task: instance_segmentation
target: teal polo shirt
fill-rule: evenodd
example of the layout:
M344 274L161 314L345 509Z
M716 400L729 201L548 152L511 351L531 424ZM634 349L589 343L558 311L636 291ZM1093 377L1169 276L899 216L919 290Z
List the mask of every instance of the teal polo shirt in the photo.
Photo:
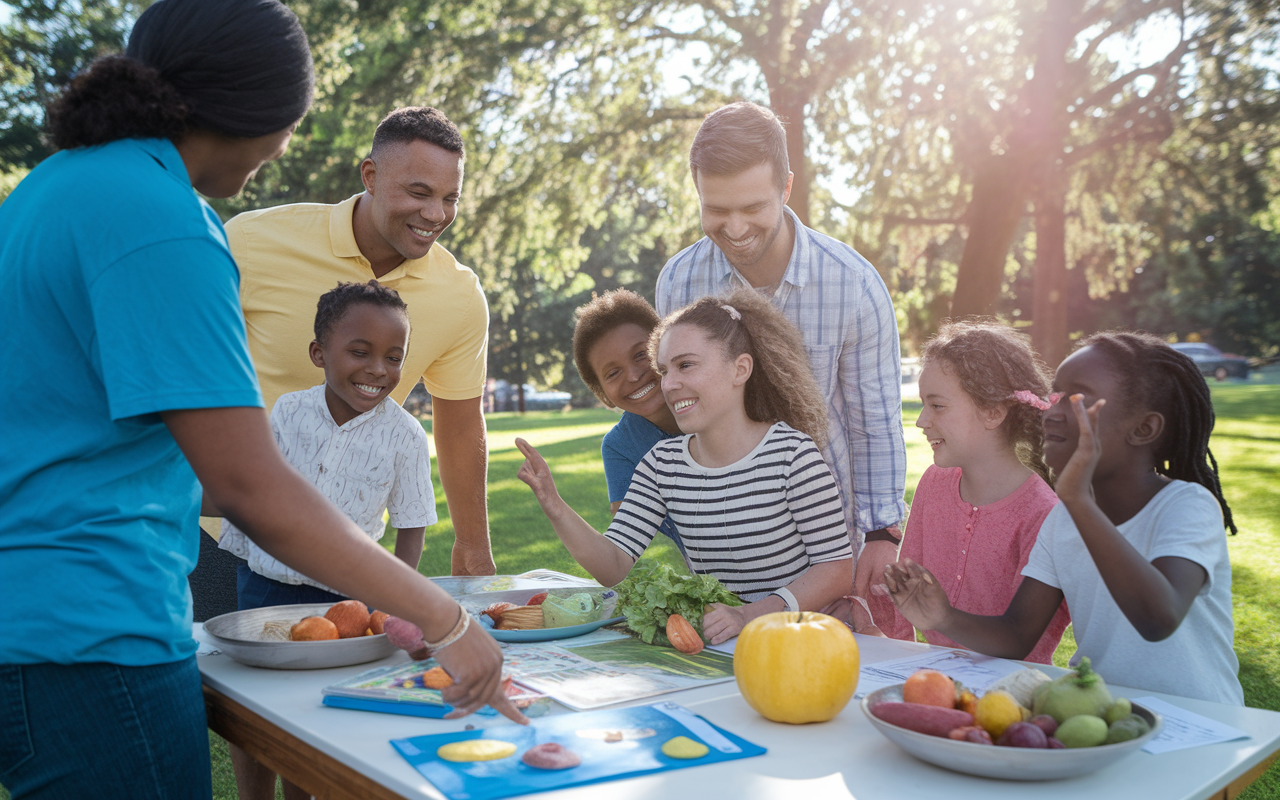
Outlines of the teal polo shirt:
M0 585L0 664L105 662L133 666L169 663L192 655L191 604L186 578L197 560L200 486L158 413L167 410L262 405L238 300L239 276L217 215L193 190L182 158L168 140L125 140L58 153L35 168L0 206L0 380L7 395L0 417Z

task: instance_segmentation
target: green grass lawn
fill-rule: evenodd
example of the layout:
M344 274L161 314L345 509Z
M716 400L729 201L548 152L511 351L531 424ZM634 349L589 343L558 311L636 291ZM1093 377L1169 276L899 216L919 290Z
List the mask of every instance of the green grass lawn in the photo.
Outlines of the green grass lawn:
M1212 443L1221 471L1226 495L1241 532L1228 540L1232 561L1237 650L1247 706L1280 711L1280 385L1273 376L1257 375L1252 381L1212 385L1218 421ZM517 573L540 567L585 575L559 543L528 488L515 476L523 459L513 445L517 435L536 445L552 466L562 495L589 522L601 530L608 524L608 502L599 450L600 439L617 418L613 412L602 410L491 415L488 419L490 449L489 502L493 547L499 573ZM448 574L453 533L442 495L438 499L439 524L428 531L420 571L428 576ZM931 457L924 440L911 426L919 410L919 402L903 404L908 446L907 500ZM237 796L224 741L210 733L215 799L232 800ZM1263 800L1280 796L1280 769L1277 765L1242 796L1242 800ZM683 565L676 548L659 540L646 554L679 566ZM1075 647L1069 632L1054 657L1063 666ZM383 542L390 548L395 540L389 535ZM0 800L9 800L1 788Z

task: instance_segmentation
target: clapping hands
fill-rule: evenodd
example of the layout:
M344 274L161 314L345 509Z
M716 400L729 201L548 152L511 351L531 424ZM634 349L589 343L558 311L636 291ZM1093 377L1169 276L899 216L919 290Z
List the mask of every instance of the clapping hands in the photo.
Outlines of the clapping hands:
M920 630L937 630L943 627L946 617L952 608L945 592L936 579L927 569L909 559L905 559L887 566L884 571L885 585L889 595L902 613L913 626Z

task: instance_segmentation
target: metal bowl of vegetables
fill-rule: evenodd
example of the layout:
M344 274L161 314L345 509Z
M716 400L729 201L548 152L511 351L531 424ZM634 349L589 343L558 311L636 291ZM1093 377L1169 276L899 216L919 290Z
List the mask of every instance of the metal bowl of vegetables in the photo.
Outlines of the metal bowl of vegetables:
M886 722L873 714L871 709L880 702L902 702L902 683L869 693L861 702L862 710L873 726L888 739L915 757L934 765L955 771L983 777L1017 781L1039 781L1071 778L1097 771L1136 752L1159 733L1163 722L1160 715L1137 704L1132 704L1132 712L1146 720L1151 728L1146 734L1125 742L1073 749L1036 749L980 744L921 733Z

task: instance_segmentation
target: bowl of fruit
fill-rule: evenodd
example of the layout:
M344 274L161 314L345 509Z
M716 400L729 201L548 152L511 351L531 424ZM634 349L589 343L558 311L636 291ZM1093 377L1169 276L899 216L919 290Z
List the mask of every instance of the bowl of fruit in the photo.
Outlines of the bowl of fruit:
M1161 716L1124 698L1114 698L1085 658L1078 669L1054 680L1038 670L1028 669L1008 676L992 686L980 697L935 670L920 670L903 683L874 691L862 699L862 708L868 719L884 736L915 757L935 765L963 773L997 779L1031 781L1065 779L1097 771L1141 749L1162 727Z
M397 650L382 630L382 625L387 616L384 612L371 612L361 601L347 600L332 604L307 604L266 607L233 612L209 619L204 624L204 630L222 652L237 661L252 666L280 669L317 669L359 664L385 658Z

